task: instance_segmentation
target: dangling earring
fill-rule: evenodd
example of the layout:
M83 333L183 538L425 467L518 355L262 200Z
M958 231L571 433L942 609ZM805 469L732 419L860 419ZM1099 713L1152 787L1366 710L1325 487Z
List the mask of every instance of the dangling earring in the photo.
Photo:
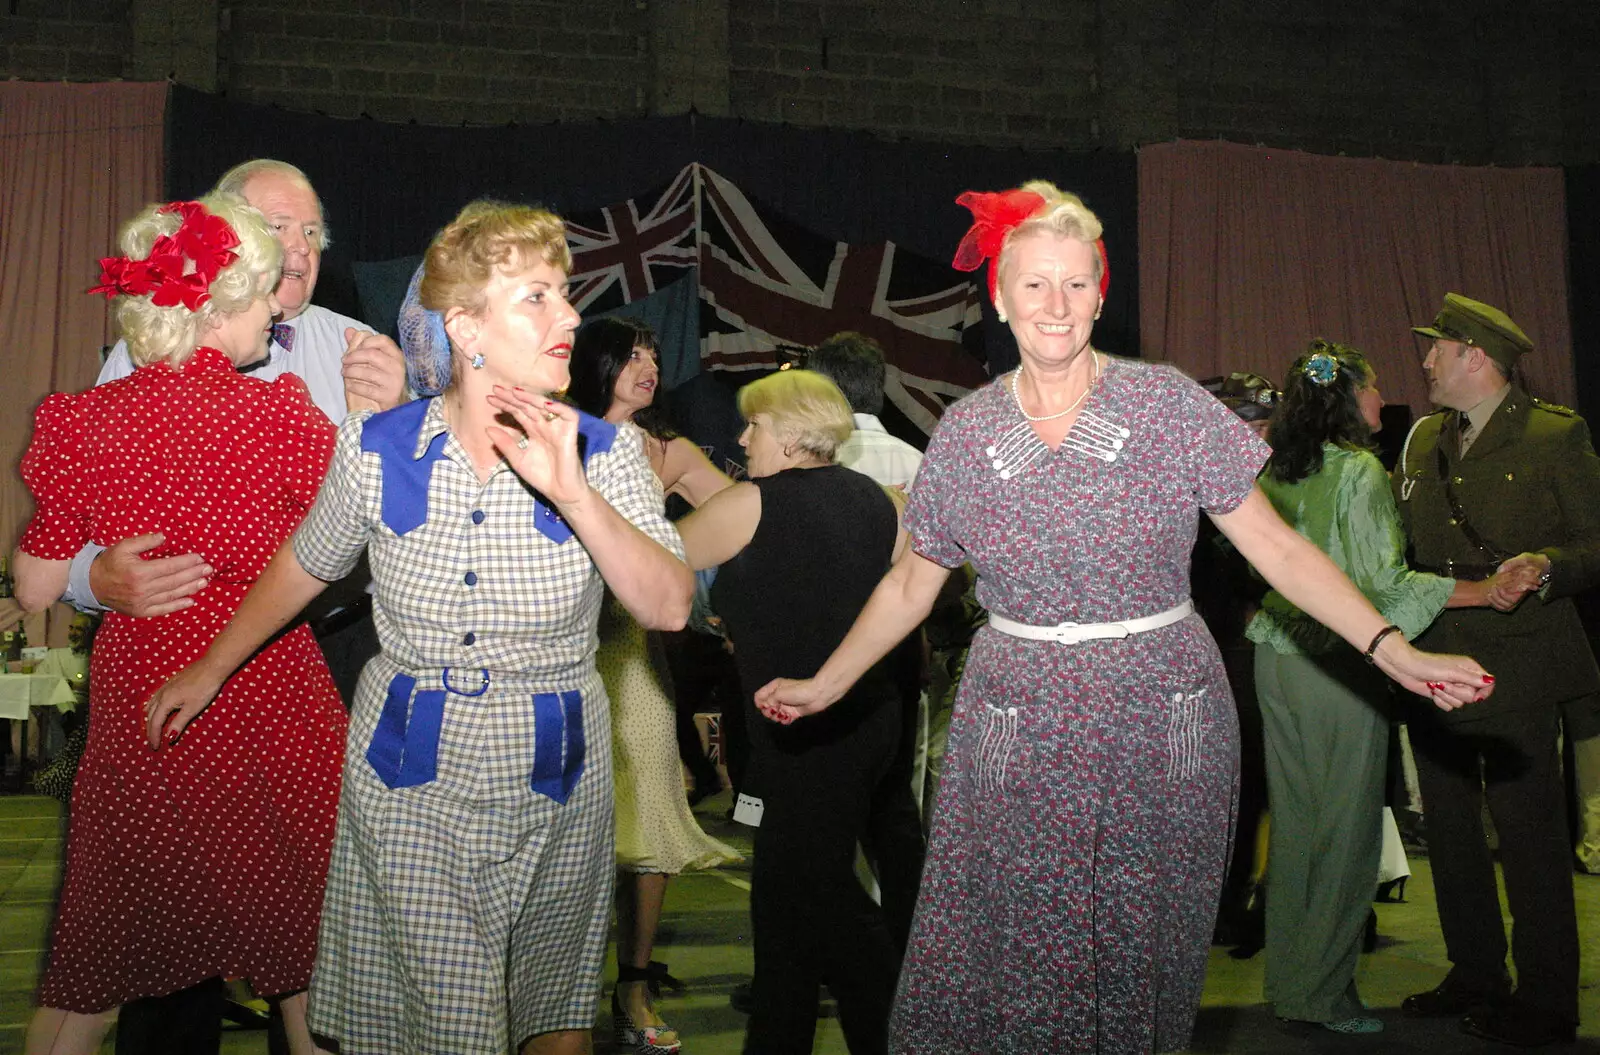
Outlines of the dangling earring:
M485 365L485 359L482 353L475 353L470 360L470 364L473 369L482 369Z
M1004 310L997 308L997 317L999 322L1004 323L1008 323L1008 318Z

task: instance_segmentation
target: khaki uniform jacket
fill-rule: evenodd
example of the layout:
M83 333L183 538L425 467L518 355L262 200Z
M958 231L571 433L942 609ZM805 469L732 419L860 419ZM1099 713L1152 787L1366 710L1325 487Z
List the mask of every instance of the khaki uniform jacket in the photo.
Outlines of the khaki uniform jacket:
M1490 565L1523 552L1542 552L1552 560L1550 583L1507 614L1488 608L1447 609L1415 643L1426 650L1471 655L1497 678L1491 699L1439 716L1450 724L1512 719L1527 711L1547 712L1565 701L1600 691L1600 675L1571 597L1600 581L1600 466L1585 421L1572 410L1538 402L1515 384L1463 458L1455 412L1433 413L1416 423L1393 475L1395 497L1412 549L1413 565L1435 571L1448 563ZM1484 552L1457 523L1447 496L1438 456L1440 449L1459 504L1480 538L1498 552Z

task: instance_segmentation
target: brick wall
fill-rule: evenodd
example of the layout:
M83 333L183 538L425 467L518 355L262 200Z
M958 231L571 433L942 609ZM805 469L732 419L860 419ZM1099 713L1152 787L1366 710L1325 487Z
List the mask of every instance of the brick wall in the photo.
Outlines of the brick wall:
M66 80L89 81L115 79L123 76L128 27L127 0L0 0L0 77L15 77L30 80Z
M1076 150L1123 150L1173 137L1218 138L1355 155L1497 164L1600 162L1593 115L1600 112L1600 2L1466 0L1330 5L1324 0L1278 0L1256 4L1192 0L251 0L0 0L0 76L80 80L166 77L249 101L340 115L447 125L605 118L687 109L757 120L864 130L923 140Z
M228 94L245 100L348 116L366 114L381 120L437 124L527 122L621 116L643 112L648 92L647 8L633 0L321 0L306 14L307 4L290 0L259 0L231 8L220 49Z
M1091 149L1099 144L1096 93L1096 4L1075 0L1040 3L971 3L966 0L825 0L800 4L782 0L729 0L730 103L735 115L757 120L869 130L921 139Z

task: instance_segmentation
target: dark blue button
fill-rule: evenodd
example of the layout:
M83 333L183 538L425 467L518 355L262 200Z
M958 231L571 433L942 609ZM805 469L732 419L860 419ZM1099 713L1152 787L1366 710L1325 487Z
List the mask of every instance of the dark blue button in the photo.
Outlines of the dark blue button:
M475 572L470 571L465 574L464 579L465 584L469 586L475 586L477 581L477 576Z
M474 524L482 524L485 518L485 513L481 510L476 510L471 514L471 518Z
M466 646L470 646L474 644L476 639L474 632L467 632L462 639L462 644Z

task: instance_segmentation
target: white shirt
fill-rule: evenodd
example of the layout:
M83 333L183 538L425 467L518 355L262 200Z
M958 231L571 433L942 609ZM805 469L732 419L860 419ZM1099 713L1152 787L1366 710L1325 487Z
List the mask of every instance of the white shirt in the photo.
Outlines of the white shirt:
M862 473L881 485L910 489L923 457L922 452L910 444L888 433L875 415L853 414L855 429L836 452L836 463Z
M295 332L292 351L285 351L275 340L269 343L269 363L246 375L268 382L285 373L295 374L306 383L313 401L336 426L342 423L346 409L341 363L347 347L344 331L348 327L369 332L372 328L359 321L313 304L287 323ZM134 369L124 341L120 339L109 354L96 383L101 384L130 375Z

